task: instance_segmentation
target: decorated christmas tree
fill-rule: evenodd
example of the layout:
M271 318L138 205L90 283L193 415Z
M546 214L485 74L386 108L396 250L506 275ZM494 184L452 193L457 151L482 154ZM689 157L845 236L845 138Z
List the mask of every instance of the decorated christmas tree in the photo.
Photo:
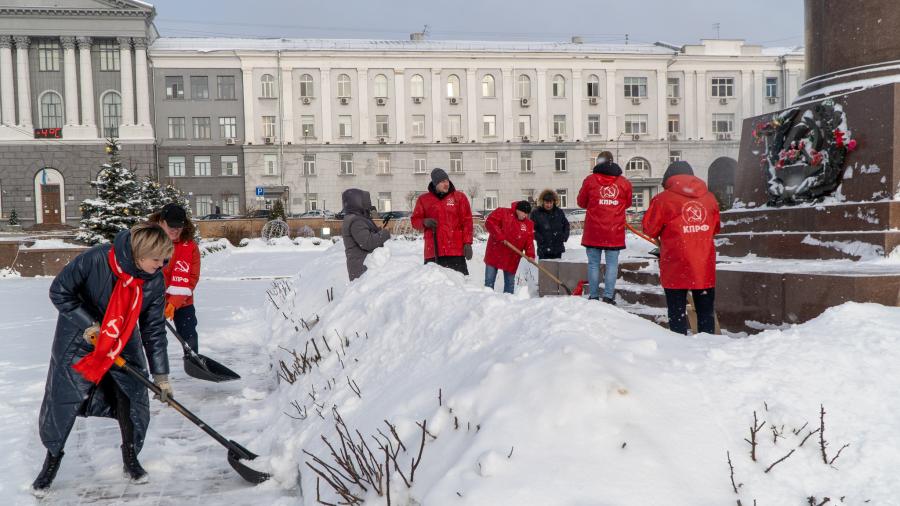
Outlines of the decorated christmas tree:
M20 224L17 212L14 208L10 214L8 218L8 225L13 226L17 226Z
M162 185L148 177L141 183L142 199L146 206L145 215L157 212L165 205L169 203L176 203L182 206L185 210L188 216L191 217L191 211L190 204L186 196L182 192L172 185Z

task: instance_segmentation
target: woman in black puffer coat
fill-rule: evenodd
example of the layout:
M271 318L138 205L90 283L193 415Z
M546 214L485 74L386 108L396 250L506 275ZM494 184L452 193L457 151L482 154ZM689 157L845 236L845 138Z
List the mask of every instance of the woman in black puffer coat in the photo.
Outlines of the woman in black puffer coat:
M114 248L116 262L124 273L143 281L143 293L137 325L119 355L135 369L146 375L148 362L155 381L165 394L172 394L168 379L169 369L166 332L163 315L165 287L161 267L172 251L172 243L161 228L154 224L140 224L129 230L119 232L113 243L95 246L72 260L53 281L50 288L50 299L59 312L44 395L39 417L39 429L41 440L47 451L44 467L32 487L39 494L50 486L58 470L66 440L78 416L97 416L118 419L122 438L122 453L126 473L136 482L145 481L146 473L136 458L143 445L150 418L148 390L141 382L115 367L108 370L97 385L86 379L72 367L94 349L86 340L85 334L96 335L98 322L102 322L118 279L110 266L109 251ZM133 233L137 247L132 246Z
M563 211L559 207L559 197L555 191L547 189L541 192L538 204L531 213L530 218L534 223L534 231L537 244L537 254L539 259L560 259L565 249L565 242L569 239L570 229L570 224Z
M382 246L390 237L390 232L377 226L370 217L372 207L370 193L356 188L345 190L342 195L344 218L342 226L342 235L345 247L348 273L351 282L361 276L367 269L364 262L369 253Z

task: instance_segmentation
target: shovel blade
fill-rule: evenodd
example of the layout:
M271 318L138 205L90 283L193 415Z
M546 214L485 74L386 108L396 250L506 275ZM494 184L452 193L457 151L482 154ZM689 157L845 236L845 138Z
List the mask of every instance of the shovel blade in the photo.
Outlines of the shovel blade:
M254 470L240 462L241 459L250 460L256 459L257 455L253 453L231 439L229 442L234 446L234 449L229 449L228 454L228 460L229 464L242 478L251 483L255 484L259 484L264 482L271 478L270 474Z
M197 379L214 382L220 382L231 381L241 379L240 375L214 360L199 354L184 355L184 370L188 375Z

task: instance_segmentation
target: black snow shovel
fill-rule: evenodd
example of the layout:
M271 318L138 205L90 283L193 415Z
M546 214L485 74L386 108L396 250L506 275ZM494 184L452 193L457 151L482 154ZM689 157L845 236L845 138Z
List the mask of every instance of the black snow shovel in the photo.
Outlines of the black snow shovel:
M190 348L171 323L167 319L166 324L168 328L180 342L184 351L184 369L186 374L194 378L214 382L223 382L241 379L241 376L225 366L214 360L197 353Z
M234 441L227 439L211 428L203 421L174 399L170 397L164 402L200 428L228 450L228 455L227 459L232 468L243 478L247 481L254 484L262 483L271 478L270 474L257 471L244 465L240 460L254 460L258 456ZM156 395L161 397L161 389L144 375L129 364L121 357L116 357L114 365L138 380L148 389ZM91 338L92 345L96 338Z

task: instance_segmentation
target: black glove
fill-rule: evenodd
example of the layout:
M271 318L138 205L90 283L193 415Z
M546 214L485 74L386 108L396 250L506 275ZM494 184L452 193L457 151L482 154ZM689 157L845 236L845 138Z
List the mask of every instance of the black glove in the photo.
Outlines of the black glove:
M423 225L427 228L435 229L437 226L437 220L436 220L432 218L425 218L423 221Z
M391 219L391 217L389 214L387 217L383 219L382 224L382 228L386 228L388 225Z
M466 260L472 260L473 256L473 252L471 244L464 244L463 248L463 252Z

